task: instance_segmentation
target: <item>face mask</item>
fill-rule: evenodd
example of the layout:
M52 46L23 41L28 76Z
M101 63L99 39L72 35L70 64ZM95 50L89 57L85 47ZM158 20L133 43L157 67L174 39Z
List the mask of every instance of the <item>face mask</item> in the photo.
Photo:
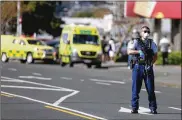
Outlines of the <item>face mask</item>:
M147 39L149 36L149 34L148 33L144 33L143 37L145 38L143 39Z

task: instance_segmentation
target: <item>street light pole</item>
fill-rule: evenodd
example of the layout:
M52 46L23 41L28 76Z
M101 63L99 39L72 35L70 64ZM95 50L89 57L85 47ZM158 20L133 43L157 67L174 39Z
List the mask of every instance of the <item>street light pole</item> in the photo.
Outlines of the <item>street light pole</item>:
M21 24L22 20L22 19L20 15L20 5L21 5L20 1L17 1L17 36L20 36L22 32L22 22Z

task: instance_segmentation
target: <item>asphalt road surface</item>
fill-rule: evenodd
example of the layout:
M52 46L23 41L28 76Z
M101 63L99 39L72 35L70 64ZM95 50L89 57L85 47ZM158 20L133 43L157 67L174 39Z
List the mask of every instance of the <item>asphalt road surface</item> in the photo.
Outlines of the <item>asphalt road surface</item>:
M158 115L153 115L149 113L148 104L148 98L146 90L144 84L140 93L140 107L139 114L130 114L131 108L130 104L131 98L131 71L124 67L119 70L115 70L115 68L109 69L105 68L101 69L88 69L82 65L78 65L73 68L67 67L63 68L58 65L30 64L30 65L17 63L13 62L13 63L2 64L1 79L1 119L22 120L75 120L90 119L121 120L133 119L134 120L144 119L151 120L149 119L162 120L181 120L181 89L179 88L164 87L156 83L156 94L158 106Z

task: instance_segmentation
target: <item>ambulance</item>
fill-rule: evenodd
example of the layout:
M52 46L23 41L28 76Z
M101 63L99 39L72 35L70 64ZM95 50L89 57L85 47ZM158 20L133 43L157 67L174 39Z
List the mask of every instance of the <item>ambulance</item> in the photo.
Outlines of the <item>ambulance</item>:
M62 31L61 37L60 40L59 54L60 62L61 66L64 66L68 64L71 68L72 66L73 68L74 64L82 63L86 65L87 65L88 68L91 68L93 64L94 65L97 67L101 67L101 54L102 56L101 42L99 37L99 33L96 27L85 25L76 25L73 24L69 25L65 25Z
M21 63L26 63L31 64L29 63L34 63L35 60L42 60L45 62L53 62L53 61L55 58L54 54L54 50L53 48L48 46L43 42L34 38L22 37L17 37L9 35L1 35L1 58L2 62L7 62L11 59L18 60L20 60Z

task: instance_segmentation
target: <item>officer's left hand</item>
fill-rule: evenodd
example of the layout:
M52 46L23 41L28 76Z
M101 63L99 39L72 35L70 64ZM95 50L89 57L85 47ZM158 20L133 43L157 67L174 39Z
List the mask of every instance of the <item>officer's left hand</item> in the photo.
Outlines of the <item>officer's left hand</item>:
M140 58L144 58L145 55L144 54L142 50L139 50L139 52Z

